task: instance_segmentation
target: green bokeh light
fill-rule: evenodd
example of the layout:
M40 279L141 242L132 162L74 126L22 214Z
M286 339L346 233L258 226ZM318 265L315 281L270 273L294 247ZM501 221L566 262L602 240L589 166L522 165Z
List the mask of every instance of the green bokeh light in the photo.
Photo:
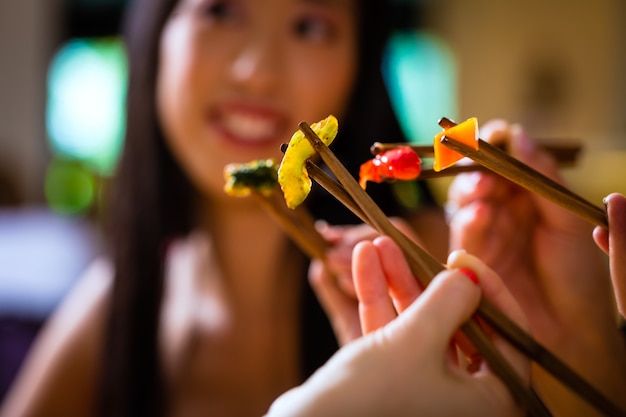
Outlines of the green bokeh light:
M50 164L47 170L45 184L45 194L49 207L54 211L63 214L78 214L86 211L92 206L96 195L96 181L92 172L81 163L82 162L63 159L55 159Z
M443 116L455 119L457 111L457 68L453 55L446 44L435 36L427 32L409 31L400 31L392 36L387 47L383 69L391 100L402 126L410 141L419 144L431 144L435 134L441 130L436 122Z
M98 39L74 39L65 44L58 52L54 58L49 71L46 122L51 146L54 153L61 156L82 161L99 174L108 175L114 170L122 144L125 125L125 115L124 106L127 81L127 65L125 51L119 38L100 38Z

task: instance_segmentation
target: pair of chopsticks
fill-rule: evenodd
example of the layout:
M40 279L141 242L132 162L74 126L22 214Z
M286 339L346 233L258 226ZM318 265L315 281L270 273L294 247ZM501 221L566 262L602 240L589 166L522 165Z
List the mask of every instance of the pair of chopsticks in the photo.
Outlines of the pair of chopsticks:
M371 226L381 234L391 237L401 248L414 274L425 288L436 274L445 269L444 265L397 229L330 150L315 134L308 124L302 122L299 127L319 155L340 182L334 180L312 162L307 160L307 169L311 178L319 184L365 222ZM516 348L547 370L601 411L609 415L626 416L626 412L620 409L559 359L538 343L526 332L484 299L478 307L478 314ZM550 412L531 388L525 384L510 365L492 344L475 321L472 320L463 325L462 330L483 356L491 368L503 381L516 398L535 416L549 416Z
M478 149L474 149L448 136L443 136L440 141L445 146L471 159L490 170L515 183L546 198L551 201L575 213L595 225L608 228L608 219L604 210L594 205L582 197L567 188L521 162L495 146L478 138ZM456 125L452 120L443 118L438 122L443 129L448 129Z
M551 143L543 143L538 146L551 155L560 166L569 166L575 164L581 150L582 146L578 144L571 145ZM404 142L393 143L375 142L370 146L370 152L375 155L402 146L407 146L413 149L419 156L434 157L434 146L430 145L417 145ZM442 118L439 123L442 123L442 126L452 127L456 124L447 118ZM506 151L506 146L496 146L500 149Z
M543 143L540 147L545 151L549 153L561 167L573 166L576 162L582 147L581 145L570 145L551 143ZM461 173L479 171L490 171L488 167L478 164L461 165L457 164L445 169L441 171L435 171L431 168L425 168L420 171L419 179L434 179L453 176ZM374 142L370 148L370 152L374 155L403 146L407 146L414 150L420 157L432 157L434 154L434 146L430 145L418 145L407 143L390 143ZM448 119L443 119L440 122L446 121L452 123L445 125L452 128L455 124ZM496 146L501 150L506 151L505 146Z
M252 189L251 194L266 211L278 224L283 230L296 244L300 249L310 257L324 260L326 251L328 247L328 243L317 230L314 224L315 220L304 206L299 206L294 210L288 208L280 191L278 188L268 196Z

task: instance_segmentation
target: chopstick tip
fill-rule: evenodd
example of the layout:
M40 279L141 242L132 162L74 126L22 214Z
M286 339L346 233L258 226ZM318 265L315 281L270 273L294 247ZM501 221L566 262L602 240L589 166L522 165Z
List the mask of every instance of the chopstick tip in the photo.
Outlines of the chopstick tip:
M383 144L380 142L375 142L371 145L370 149L370 153L374 155L380 154L383 148Z
M443 128L444 129L448 129L453 127L457 124L455 122L450 119L446 117L441 117L438 122L439 126Z

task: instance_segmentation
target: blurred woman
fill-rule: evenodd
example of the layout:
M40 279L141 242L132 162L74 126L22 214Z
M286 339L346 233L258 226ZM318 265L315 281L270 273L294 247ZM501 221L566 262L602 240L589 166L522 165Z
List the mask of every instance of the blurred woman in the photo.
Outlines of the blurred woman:
M85 415L121 416L210 415L235 416L261 415L276 396L302 381L338 348L334 333L306 282L308 260L295 246L255 202L224 195L222 169L229 163L281 157L280 144L286 142L301 121L315 122L333 113L340 119L340 132L333 149L352 173L369 157L370 142L384 138L402 141L403 135L389 103L380 71L382 51L389 31L386 2L347 0L136 0L124 25L130 66L126 142L106 212L109 256L94 265L51 319L39 339L5 403L2 416ZM314 216L333 224L355 223L357 219L325 192L314 191L306 203ZM370 187L370 192L389 215L406 215L386 185ZM440 219L437 210L430 211L426 194L425 213L415 217L428 227ZM340 340L353 338L346 328L336 326Z

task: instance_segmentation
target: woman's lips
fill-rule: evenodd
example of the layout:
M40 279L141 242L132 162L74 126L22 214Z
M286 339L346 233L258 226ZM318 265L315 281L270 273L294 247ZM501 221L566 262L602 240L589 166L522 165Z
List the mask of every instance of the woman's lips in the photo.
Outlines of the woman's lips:
M264 108L259 108L240 105L233 105L231 106L223 106L212 113L211 122L227 141L245 145L265 145L269 143L275 143L280 140L285 141L289 139L283 138L281 134L285 131L285 117L281 116L278 112Z

